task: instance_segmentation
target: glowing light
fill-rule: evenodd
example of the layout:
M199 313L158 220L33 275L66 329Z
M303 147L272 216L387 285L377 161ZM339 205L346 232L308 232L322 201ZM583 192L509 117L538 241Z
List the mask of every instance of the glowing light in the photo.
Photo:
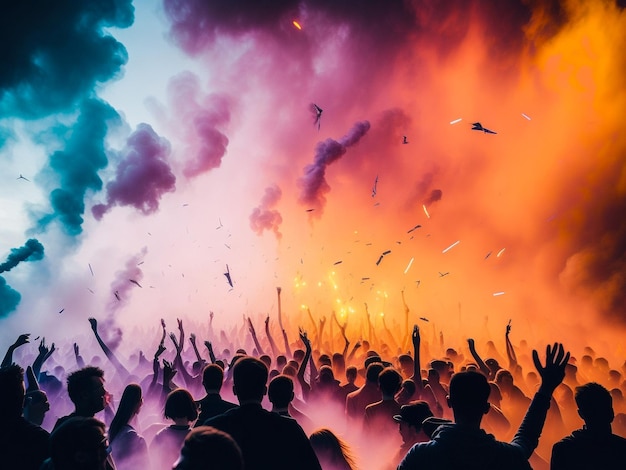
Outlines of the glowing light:
M459 118L450 122L451 125L455 124L461 121L462 119L463 118Z
M411 266L414 260L414 258L412 257L409 262L405 270L404 269L404 274L408 274L407 273Z
M298 30L302 30L302 28L298 21L294 20L293 19L292 23Z
M523 117L530 121L531 119L529 116L524 113L521 113Z
M423 209L428 219L430 219L430 216L428 211L425 205L423 205Z
M496 256L496 257L500 257L503 253L505 250L505 248L502 248L498 253Z
M451 245L443 250L442 253L445 253L460 243L460 240L458 240Z
M502 291L501 292L497 292L493 293L493 295L494 297L503 295L506 293Z

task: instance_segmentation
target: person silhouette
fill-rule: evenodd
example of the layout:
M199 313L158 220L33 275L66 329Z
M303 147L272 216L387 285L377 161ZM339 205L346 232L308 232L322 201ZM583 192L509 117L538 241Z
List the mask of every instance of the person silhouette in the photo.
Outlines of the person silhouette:
M237 405L222 399L220 393L223 383L223 369L215 364L209 364L203 369L202 378L202 384L206 392L206 396L196 402L200 410L200 414L196 423L196 427L200 426L208 419L223 413L228 410L237 406Z
M585 423L582 429L576 430L570 435L555 443L553 447L550 465L551 470L570 470L596 468L606 470L626 467L626 439L612 433L612 423L614 419L614 413L611 394L606 388L594 381L575 388L575 399L578 409L578 413Z
M49 456L49 435L47 431L25 419L22 415L25 393L23 370L20 366L14 364L0 368L0 468L16 468L32 470L38 470L43 461Z
M244 466L241 451L236 442L227 434L214 428L206 426L195 427L186 437L182 446L178 460L174 463L173 470L243 470Z
M533 359L535 366L541 377L541 384L527 411L523 421L511 443L497 441L493 435L488 434L480 427L482 418L490 409L489 401L490 387L485 375L474 371L460 372L452 376L447 402L453 412L455 423L439 425L434 432L431 441L415 444L400 463L398 470L418 469L422 470L435 469L441 470L472 469L490 470L494 469L530 469L529 458L537 446L550 404L550 400L554 390L563 380L565 367L571 354L565 352L562 344L555 344L546 348L546 365L542 366L537 352L533 350Z
M268 370L265 364L254 357L244 356L234 364L233 375L233 391L239 402L240 406L208 420L204 424L220 430L230 435L241 448L246 470L262 470L271 469L276 470L297 468L301 470L322 470L307 436L295 420L263 409L261 403L267 391Z

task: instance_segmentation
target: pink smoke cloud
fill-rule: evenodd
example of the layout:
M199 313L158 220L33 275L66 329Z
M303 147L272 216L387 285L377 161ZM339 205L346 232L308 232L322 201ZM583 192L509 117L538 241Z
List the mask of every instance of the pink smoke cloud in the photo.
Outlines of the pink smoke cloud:
M283 221L280 212L274 208L280 200L282 195L282 190L276 185L265 188L265 193L259 206L253 209L252 213L249 218L251 227L258 235L262 234L264 230L269 230L273 231L277 239L281 239L282 235L279 230L280 225Z
M185 145L183 153L185 157L183 172L187 178L192 178L211 170L219 167L226 152L229 141L228 137L224 134L224 128L230 123L232 101L227 95L218 93L206 94L202 90L197 76L189 72L183 72L172 79L168 85L169 105L172 115L169 124Z
M126 155L116 168L116 178L107 184L107 203L95 205L92 209L93 216L98 220L115 205L126 206L132 206L144 214L149 214L158 210L160 198L167 192L174 191L176 179L166 160L170 153L170 147L167 141L155 133L151 126L142 123L128 139L126 149L122 152Z

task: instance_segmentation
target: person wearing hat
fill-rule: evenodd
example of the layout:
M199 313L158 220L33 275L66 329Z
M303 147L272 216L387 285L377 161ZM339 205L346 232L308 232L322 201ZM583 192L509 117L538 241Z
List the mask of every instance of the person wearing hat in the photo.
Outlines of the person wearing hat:
M421 400L417 400L402 406L399 415L394 415L393 418L399 425L399 432L402 439L402 444L394 462L399 463L413 445L419 442L425 442L431 439L426 433L422 425L423 421L434 415L427 402Z

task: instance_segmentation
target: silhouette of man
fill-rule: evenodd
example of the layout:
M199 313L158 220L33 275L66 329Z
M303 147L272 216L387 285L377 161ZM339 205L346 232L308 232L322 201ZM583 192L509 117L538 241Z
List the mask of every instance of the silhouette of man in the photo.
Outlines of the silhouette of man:
M202 378L202 384L206 392L206 396L196 402L201 412L196 423L196 427L202 425L206 420L223 413L238 405L222 399L220 395L220 391L223 383L223 372L222 368L215 364L209 364L204 368Z
M276 470L297 468L301 470L322 470L307 436L295 420L263 409L261 403L267 391L268 368L259 360L252 357L243 357L235 363L233 371L233 392L237 396L240 406L208 420L205 424L225 432L231 436L240 447L244 460L245 470Z
M0 468L7 468L38 470L43 461L49 456L48 444L49 440L48 432L22 417L22 411L25 395L25 391L23 375L23 369L16 364L0 368Z
M378 401L367 406L364 413L364 427L369 431L374 432L384 439L395 439L397 436L395 423L393 417L400 414L401 406L395 401L395 395L400 388L402 378L399 372L391 367L387 367L379 374L378 379L379 389L382 395L382 400Z
M611 393L601 385L591 382L576 388L575 397L579 415L585 422L583 428L576 431L553 445L550 469L555 470L595 469L623 469L626 465L626 439L612 433L612 424L614 416Z
M511 443L500 442L480 428L482 418L490 409L489 401L490 387L486 377L480 373L471 371L457 373L451 378L449 395L447 401L453 412L455 423L441 425L434 431L431 441L415 444L398 466L398 470L419 469L436 469L441 470L464 469L479 469L483 470L498 469L531 469L528 459L537 445L550 404L550 400L554 390L563 380L565 367L570 357L561 344L546 347L546 367L541 365L537 352L533 350L533 361L541 377L541 385L534 397L524 419Z
M419 442L426 442L431 439L425 432L422 425L423 421L428 418L434 416L427 402L422 400L418 400L402 406L399 414L392 417L398 424L399 433L402 439L402 445L395 461L398 462L403 458L413 445Z
M272 412L295 419L302 428L308 434L314 430L313 422L302 412L293 406L292 402L295 396L294 391L294 385L293 381L289 376L283 375L278 375L271 380L268 389L268 396L269 400L272 404Z
M67 380L67 388L68 394L75 407L75 411L69 415L58 419L53 429L58 427L66 420L74 416L92 417L106 407L108 394L104 386L104 371L97 367L87 366L68 375Z
M378 362L368 364L366 372L366 382L362 387L355 391L348 394L346 398L345 409L349 423L356 425L361 425L364 416L365 407L382 399L382 395L378 386L378 376L384 368L382 364Z
M46 463L41 469L68 470L104 470L112 468L109 464L108 458L110 453L110 449L106 433L105 424L93 417L75 416L67 419L52 432L50 443L52 468Z

